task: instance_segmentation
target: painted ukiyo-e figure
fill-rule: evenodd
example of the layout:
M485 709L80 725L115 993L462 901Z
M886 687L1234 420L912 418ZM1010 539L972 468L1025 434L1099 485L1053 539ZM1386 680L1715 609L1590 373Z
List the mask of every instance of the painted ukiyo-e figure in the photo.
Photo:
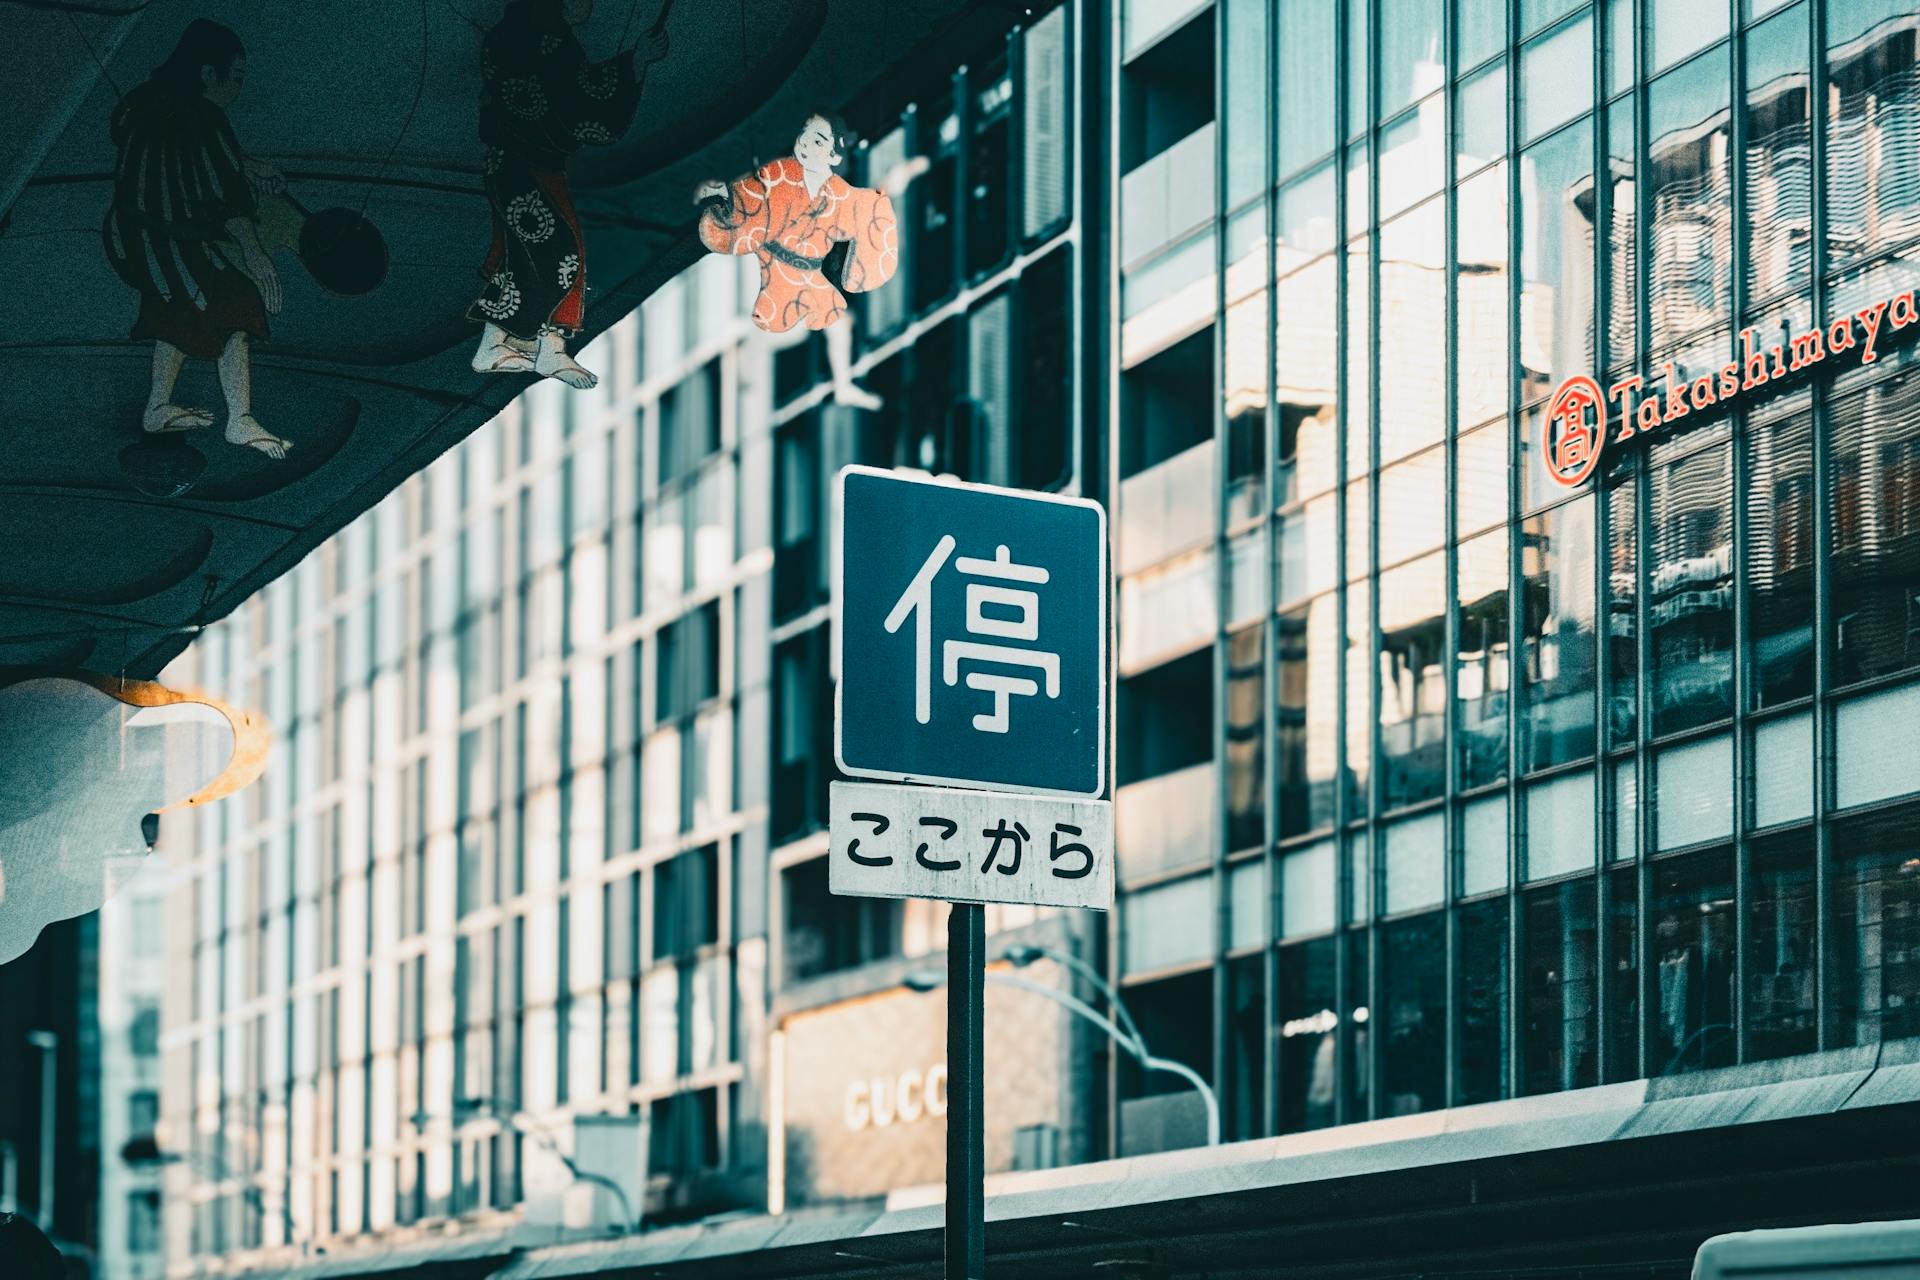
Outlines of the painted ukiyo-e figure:
M141 425L150 434L210 427L211 412L173 403L174 387L187 357L216 361L228 413L224 438L278 460L292 444L268 432L252 414L250 343L268 338L268 316L281 310L281 286L258 224L261 202L285 189L273 168L245 155L226 116L246 80L246 57L238 36L226 27L204 19L190 22L169 57L114 107L110 128L117 153L113 200L102 230L107 256L116 273L140 295L132 338L154 342L150 392Z
M898 263L897 228L893 202L929 164L922 156L890 170L880 189L857 189L839 175L850 143L845 127L822 113L807 118L789 155L733 182L707 181L694 196L703 207L698 230L704 244L715 253L758 256L761 266L761 288L752 313L756 326L770 332L784 332L798 325L826 332L837 403L871 410L880 407L879 398L853 382L851 374L851 331L843 320L848 304L844 294L875 289L891 280Z
M624 134L635 115L648 66L666 56L666 36L657 24L643 50L629 50L603 61L589 62L574 29L591 17L592 0L511 0L501 21L485 37L482 53L481 139L486 145L485 186L493 221L493 241L481 273L488 283L468 315L485 325L472 365L479 372L533 372L584 389L598 380L567 353L566 341L584 325L586 267L584 237L569 194L566 169L569 157L583 145L608 145Z

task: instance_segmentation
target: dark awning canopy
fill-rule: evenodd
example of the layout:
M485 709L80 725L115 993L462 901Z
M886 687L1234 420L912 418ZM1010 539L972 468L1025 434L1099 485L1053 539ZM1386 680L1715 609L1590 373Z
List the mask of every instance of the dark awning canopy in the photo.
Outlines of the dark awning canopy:
M8 446L0 455L0 665L49 665L151 675L188 641L191 628L222 616L503 406L528 384L525 376L482 378L467 367L477 327L466 319L490 235L476 128L481 38L505 0L343 0L325 5L214 0L184 7L137 0L0 0L0 64L9 126L0 137L0 362ZM107 122L118 95L146 78L195 16L229 25L247 46L247 83L229 115L243 148L277 167L305 207L362 209L386 240L391 266L380 288L360 298L329 296L287 255L278 263L286 300L253 364L256 416L296 446L284 461L223 442L219 425L184 436L206 467L183 497L148 497L132 484L121 452L139 442L152 345L129 339L137 298L109 269L100 238L115 156ZM942 0L676 0L668 15L669 58L651 69L634 127L622 141L577 156L572 180L589 247L588 333L602 331L699 255L690 193L702 178L732 176L787 142L808 110L848 103L910 51L997 7ZM655 22L663 0L600 0L581 34L590 56L605 57ZM221 399L211 364L189 362L176 399L217 409Z

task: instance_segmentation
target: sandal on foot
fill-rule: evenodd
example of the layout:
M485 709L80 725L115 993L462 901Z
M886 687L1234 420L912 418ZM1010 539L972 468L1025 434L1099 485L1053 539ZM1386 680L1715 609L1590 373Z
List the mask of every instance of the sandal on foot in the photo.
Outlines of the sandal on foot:
M202 409L164 403L150 406L143 413L142 428L145 433L152 434L176 433L201 429L212 425L214 419L212 414Z
M275 460L284 459L293 442L272 435L252 415L237 415L230 418L225 433L225 438L228 442L253 448Z

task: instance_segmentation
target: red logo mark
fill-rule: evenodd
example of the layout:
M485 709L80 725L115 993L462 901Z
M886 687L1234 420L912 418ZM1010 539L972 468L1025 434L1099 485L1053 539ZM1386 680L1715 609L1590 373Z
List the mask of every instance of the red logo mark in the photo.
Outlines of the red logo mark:
M1607 411L1601 388L1592 377L1580 375L1569 378L1558 388L1546 412L1541 439L1541 450L1548 474L1556 483L1566 487L1578 486L1588 478L1598 463L1607 434Z

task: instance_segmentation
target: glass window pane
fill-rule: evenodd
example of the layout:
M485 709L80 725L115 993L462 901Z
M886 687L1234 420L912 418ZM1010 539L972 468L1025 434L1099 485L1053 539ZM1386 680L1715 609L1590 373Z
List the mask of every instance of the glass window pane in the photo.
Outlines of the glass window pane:
M1345 476L1349 478L1366 476L1371 460L1371 396L1372 376L1370 265L1368 238L1363 235L1349 244L1346 255L1347 291L1345 322L1346 334Z
M1213 953L1213 930L1207 922L1215 917L1212 878L1203 874L1127 895L1124 901L1124 971L1130 974L1157 970L1202 959Z
M1384 914L1394 914L1436 905L1444 900L1444 816L1436 810L1391 824L1383 828L1385 881L1384 892Z
M1226 801L1228 848L1234 850L1260 846L1265 843L1265 661L1266 627L1262 624L1241 630L1228 637L1226 644L1227 678L1225 718ZM1264 551L1262 542L1254 543Z
M1366 576L1371 560L1371 534L1372 516L1369 504L1369 483L1363 474L1362 478L1349 482L1345 492L1345 528L1346 532L1345 575L1348 580L1357 583Z
M1444 96L1436 94L1426 99L1420 107L1382 130L1380 141L1380 217L1384 219L1439 189L1444 181L1445 151Z
M1380 476L1381 494L1379 518L1380 564L1392 565L1439 546L1444 541L1445 493L1445 451L1435 448L1385 468Z
M1641 1001L1637 955L1638 917L1638 871L1632 868L1623 868L1611 873L1607 914L1609 979L1604 1020L1608 1059L1605 1083L1635 1079L1641 1075L1639 1060Z
M1445 252L1444 201L1433 199L1387 224L1381 229L1379 273L1379 460L1381 467L1445 436L1445 344L1434 339L1445 330Z
M1224 69L1226 184L1227 205L1231 207L1265 187L1266 123L1268 94L1266 0L1225 0L1221 19L1232 37L1225 41Z
M1410 102L1444 84L1447 73L1442 34L1445 0L1394 0L1390 7L1391 21L1383 22L1380 33L1380 112L1385 118Z
M1733 1011L1734 937L1732 865L1729 851L1715 850L1655 862L1650 916L1652 957L1656 970L1654 1029L1647 1070L1655 1077L1729 1064L1734 1060Z
M1831 933L1835 952L1828 965L1827 1001L1831 1045L1868 1044L1920 1034L1920 875L1912 874L1913 861L1920 856L1920 806L1907 805L1837 824L1832 845Z
M1527 787L1525 795L1527 826L1523 876L1530 881L1591 869L1595 866L1594 810L1597 799L1593 773L1583 771L1556 777Z
M1229 935L1226 948L1231 952L1262 946L1269 940L1269 909L1271 900L1267 890L1266 866L1261 858L1256 857L1231 865L1228 874Z
M1901 796L1920 790L1920 756L1913 751L1914 725L1920 722L1920 684L1910 683L1843 700L1835 710L1836 804L1842 808Z
M1838 267L1866 259L1912 236L1920 222L1920 89L1915 72L1920 46L1913 37L1912 5L1901 0L1852 0L1827 7L1828 104L1827 197L1829 266Z
M1521 277L1519 356L1522 366L1522 401L1545 397L1568 376L1593 369L1593 324L1592 123L1584 122L1531 149L1520 161Z
M1521 0L1520 13L1521 35L1531 34L1550 22L1561 17L1578 6L1583 0ZM1463 4L1471 6L1480 0L1462 0ZM1492 4L1498 4L1500 0L1492 0Z
M1508 884L1508 844L1507 799L1504 793L1494 793L1469 802L1462 807L1460 874L1458 891L1461 896L1471 896L1506 888Z
M1648 93L1649 167L1652 261L1649 294L1649 345L1657 352L1679 338L1727 321L1730 315L1732 278L1732 224L1729 128L1730 69L1725 58L1703 57L1653 83Z
M1370 44L1369 19L1372 6L1370 0L1346 0L1346 126L1350 137L1363 131L1371 121L1368 73ZM1327 0L1320 0L1324 7L1331 9L1333 5ZM1326 93L1325 82L1321 80L1321 93ZM1322 76L1326 64L1322 64Z
M1525 607L1522 621L1524 714L1519 728L1523 770L1532 771L1592 756L1594 749L1594 682L1596 669L1593 499L1583 495L1552 510L1529 518L1523 527L1521 561Z
M1505 778L1507 769L1507 707L1509 683L1508 597L1509 545L1507 532L1503 527L1459 545L1458 556L1459 651L1456 658L1456 686L1460 786L1468 789Z
M1504 897L1465 905L1457 909L1459 955L1457 1004L1459 1009L1454 1104L1463 1105L1493 1101L1507 1096L1507 977L1508 905Z
M1653 70L1658 72L1727 35L1729 15L1728 6L1723 0L1647 0L1649 15L1648 43Z
M1522 1091L1532 1094L1584 1087L1597 1082L1594 1004L1595 924L1595 884L1591 876L1527 893L1522 907L1523 986Z
M1920 544L1920 379L1905 377L1885 381L1834 403L1831 409L1830 491L1833 508L1830 518L1833 612L1836 622L1833 677L1839 685L1920 666L1920 557L1913 548Z
M1527 142L1592 109L1594 100L1592 16L1584 15L1531 42L1521 53L1521 141Z
M1377 1023L1389 1046L1384 1056L1382 1114L1403 1115L1444 1107L1446 996L1444 913L1436 912L1382 926L1381 988L1382 1006L1368 1023Z
M1750 1058L1767 1059L1809 1052L1816 1048L1815 964L1815 900L1811 833L1802 832L1757 842L1752 850L1748 882L1745 1014Z
M1721 444L1655 467L1652 473L1651 598L1653 733L1663 735L1720 719L1731 713L1732 669L1731 467L1729 447Z
M1468 68L1505 49L1507 5L1503 0L1455 0L1456 32L1458 66Z
M1459 173L1470 173L1505 155L1507 110L1506 65L1502 59L1461 84L1458 89L1455 122L1456 165Z
M1280 857L1281 881L1282 938L1291 939L1332 931L1335 914L1334 847L1332 841L1325 841L1286 852Z
M1732 833L1733 750L1731 734L1721 733L1662 751L1654 763L1657 848L1664 851L1724 838Z
M1456 519L1460 533L1469 534L1505 520L1509 505L1509 427L1504 419L1462 435L1456 445Z
M1637 174L1636 115L1634 99L1626 98L1612 104L1606 115L1609 195L1606 290L1608 313L1606 360L1616 376L1637 366L1639 283L1641 276L1641 249L1637 237Z
M1277 1126L1279 1133L1294 1132L1332 1125L1335 1115L1336 995L1334 989L1336 938L1329 937L1280 948L1276 1016L1280 1036L1279 1063L1280 1113Z
M1346 595L1347 622L1346 653L1346 734L1344 766L1348 787L1348 812L1356 815L1367 811L1374 732L1372 634L1367 595L1364 590L1349 589Z
M1282 605L1331 589L1335 585L1337 504L1333 495L1324 495L1276 519L1277 553L1277 602Z
M1382 762L1382 806L1391 810L1442 794L1445 784L1444 718L1446 709L1443 642L1445 623L1445 557L1436 553L1380 575L1381 636L1379 713Z
M1457 352L1456 412L1459 425L1469 426L1506 412L1509 398L1509 311L1511 283L1509 265L1507 165L1503 162L1460 184L1456 189L1455 268ZM1504 483L1500 495L1504 512Z
M1311 497L1331 489L1337 481L1339 463L1337 425L1339 402L1337 327L1338 306L1336 257L1327 256L1278 280L1276 288L1276 432L1281 478L1277 500L1288 496Z
M1637 718L1638 627L1636 608L1638 588L1638 539L1635 515L1638 489L1629 481L1607 490L1608 608L1606 645L1608 654L1608 745L1615 746L1634 741Z
M1743 168L1747 206L1748 256L1746 265L1749 296L1759 301L1784 293L1802 293L1809 287L1812 189L1808 23L1804 10L1777 16L1752 30L1746 37L1745 154Z
M1813 754L1811 714L1805 712L1761 722L1755 729L1754 825L1761 828L1810 817L1812 813L1814 782L1817 775Z
M1337 657L1337 598L1327 594L1305 607L1280 615L1276 621L1278 687L1276 691L1276 743L1280 804L1278 827L1282 838L1331 825L1333 814L1332 788L1336 763Z
M1336 192L1333 166L1330 161L1281 188L1277 198L1278 216L1276 276L1285 276L1314 256L1332 249L1338 240L1335 218Z
M1812 693L1814 527L1813 522L1812 417L1809 397L1803 391L1758 410L1748 432L1747 505L1749 544L1747 553L1752 671L1750 681L1756 707L1772 706Z
M1279 0L1278 135L1280 173L1285 176L1334 148L1334 97L1327 92L1328 71L1334 65L1337 10L1325 0Z
M1630 87L1634 78L1634 18L1635 0L1606 0L1607 42L1604 94L1609 97Z
M1264 288L1227 306L1223 337L1224 395L1227 444L1226 476L1229 519L1244 519L1264 509L1266 446L1267 372L1271 367L1269 356L1268 298ZM1264 256L1259 266L1264 273Z

